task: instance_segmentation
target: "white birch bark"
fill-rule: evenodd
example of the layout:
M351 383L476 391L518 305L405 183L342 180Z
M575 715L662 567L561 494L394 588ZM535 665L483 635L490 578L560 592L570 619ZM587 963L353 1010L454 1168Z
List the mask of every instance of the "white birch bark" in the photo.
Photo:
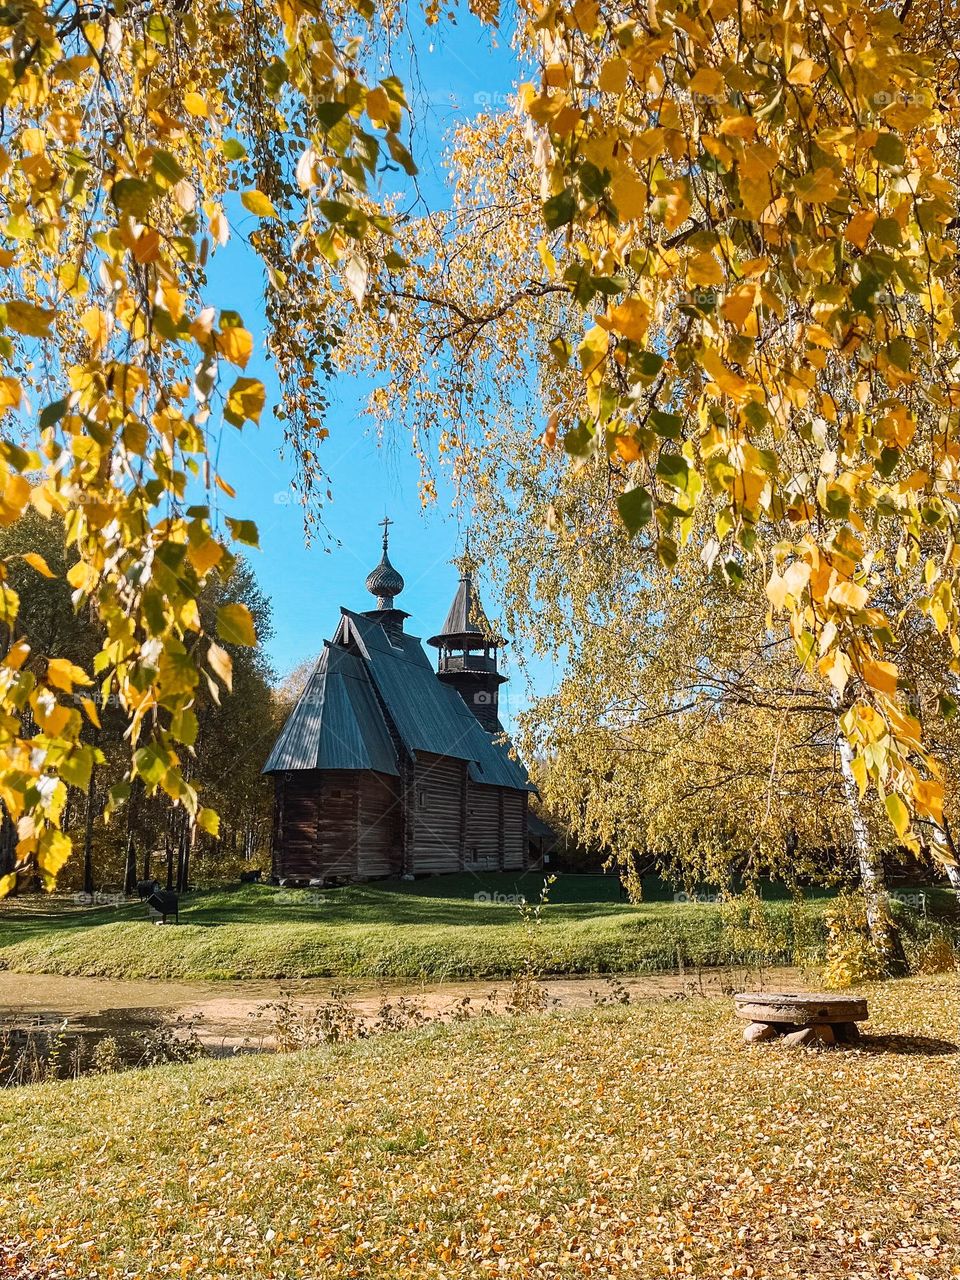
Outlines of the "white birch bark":
M860 802L859 788L853 769L854 751L840 725L840 698L835 693L832 700L837 712L836 736L844 795L850 815L854 851L857 861L866 910L867 923L871 939L882 951L894 969L902 958L902 952L889 911L889 897L882 857L873 845Z

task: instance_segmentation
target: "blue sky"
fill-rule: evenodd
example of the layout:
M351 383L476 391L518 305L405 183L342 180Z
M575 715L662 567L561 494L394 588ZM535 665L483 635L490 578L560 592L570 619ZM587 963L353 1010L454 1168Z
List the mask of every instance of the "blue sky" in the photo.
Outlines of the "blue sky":
M281 429L266 410L260 429L223 427L219 467L238 493L228 508L258 524L261 547L248 555L262 587L272 602L275 632L268 651L281 676L318 651L335 628L341 605L359 610L373 605L362 584L381 555L379 520L391 516L390 556L407 583L398 603L412 615L406 629L425 638L439 628L457 586L457 572L449 562L461 550L468 517L453 510L452 490L444 477L438 477L438 501L424 511L418 495L419 468L399 430L380 445L362 411L371 386L365 379L341 377L330 389L329 438L322 446L321 461L331 480L333 499L322 512L327 534L318 533L309 547L304 544L302 513L291 493L293 460L280 458ZM494 40L463 8L456 26L445 24L418 35L416 68L404 56L393 68L408 86L414 118L413 146L423 194L435 208L447 203L440 163L446 133L457 120L505 103L520 75L507 39ZM270 406L277 385L264 354L260 268L239 237L213 258L210 291L220 305L238 310L257 339L257 351L246 372L265 379ZM525 683L507 654L504 670L514 678L504 690L503 718L526 701ZM251 231L255 221L237 207L237 232ZM533 673L540 692L552 683L552 673L545 668ZM500 608L487 589L485 604L495 618Z

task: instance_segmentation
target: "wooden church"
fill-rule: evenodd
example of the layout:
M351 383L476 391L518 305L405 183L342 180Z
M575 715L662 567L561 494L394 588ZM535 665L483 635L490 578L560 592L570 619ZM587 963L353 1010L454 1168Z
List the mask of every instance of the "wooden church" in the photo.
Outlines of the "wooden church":
M366 588L376 599L376 608L358 613L343 608L336 634L326 643L301 697L287 719L263 770L274 778L273 875L284 880L332 883L389 876L432 874L472 869L502 870L525 869L528 864L528 775L510 755L498 716L498 689L506 678L498 672L499 637L491 631L477 597L468 560L463 561L460 583L442 630L427 642L439 651L436 672L418 638L404 632L405 612L394 604L405 583L388 558L388 520L384 521L382 562L366 577Z

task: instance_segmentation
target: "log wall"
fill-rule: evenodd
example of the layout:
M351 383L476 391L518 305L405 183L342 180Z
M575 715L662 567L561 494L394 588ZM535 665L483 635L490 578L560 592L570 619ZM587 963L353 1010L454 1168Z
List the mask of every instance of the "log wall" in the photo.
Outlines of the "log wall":
M276 776L273 842L273 872L276 877L296 880L325 879L359 880L393 876L409 870L417 875L446 873L461 870L519 870L528 866L526 793L470 782L466 761L419 752L404 780L373 772L311 770L283 773Z
M463 779L467 768L466 761L424 753L417 753L413 792L415 807L412 815L412 860L414 874L431 874L456 871L461 865L463 834L462 813Z
M358 845L359 854L358 873L363 879L401 874L401 824L400 797L398 780L387 775L372 772L359 774L359 791L360 799L358 817L359 826Z
M487 785L479 785L471 782L468 787L467 804L466 865L468 869L481 870L498 870L500 863L500 800L501 788Z
M507 870L524 869L528 866L527 816L527 795L523 792L503 789L503 868Z

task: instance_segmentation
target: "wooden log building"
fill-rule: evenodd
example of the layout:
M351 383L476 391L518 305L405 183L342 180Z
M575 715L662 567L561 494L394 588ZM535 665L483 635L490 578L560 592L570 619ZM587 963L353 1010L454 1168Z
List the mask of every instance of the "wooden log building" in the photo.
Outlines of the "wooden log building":
M527 800L531 788L524 767L509 754L498 715L498 689L506 678L497 671L500 640L487 623L475 591L468 559L464 561L459 587L442 630L427 642L438 649L438 668L435 672L418 638L404 632L405 613L394 605L405 583L388 558L388 521L384 521L383 558L365 582L377 601L377 608L360 614L343 608L334 639L327 641L301 697L287 719L263 770L274 778L273 875L286 881L334 883L399 875L420 875L469 870L519 870L528 867Z

